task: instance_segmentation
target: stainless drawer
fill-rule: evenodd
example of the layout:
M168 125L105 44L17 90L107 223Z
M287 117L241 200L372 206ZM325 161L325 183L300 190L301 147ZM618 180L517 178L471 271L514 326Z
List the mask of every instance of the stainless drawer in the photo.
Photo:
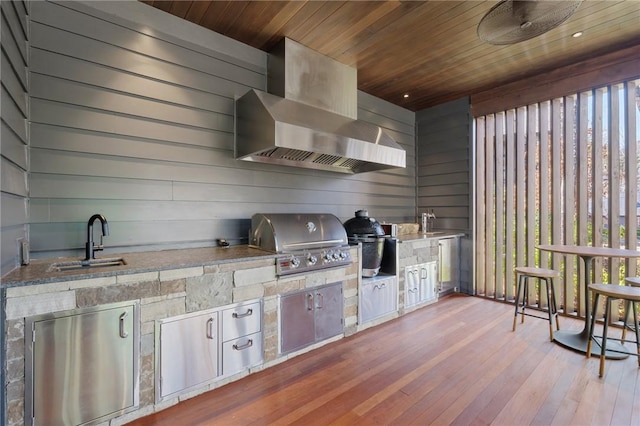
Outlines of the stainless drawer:
M222 324L223 330L222 334L224 342L261 331L261 319L262 315L260 302L254 303L243 304L229 309L225 309L222 314Z
M223 365L222 367L223 375L227 376L241 371L249 367L262 363L263 359L263 351L262 332L258 332L253 334L229 341L223 343Z
M390 277L379 277L369 280L363 280L363 284L361 287L360 307L359 311L360 317L360 323L372 320L393 312L397 310L397 290L398 286L396 276Z

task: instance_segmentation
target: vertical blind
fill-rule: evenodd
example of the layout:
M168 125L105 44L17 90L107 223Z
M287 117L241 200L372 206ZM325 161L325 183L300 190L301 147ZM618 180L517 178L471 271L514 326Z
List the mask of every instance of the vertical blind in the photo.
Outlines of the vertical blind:
M625 82L475 118L475 246L475 293L486 297L508 301L514 300L515 276L513 270L517 264L561 270L563 277L555 282L559 306L566 315L585 316L579 283L583 282L584 267L577 257L538 251L535 246L539 244L569 244L638 249L640 237L639 217L640 209L640 79ZM637 276L640 269L638 259L614 259L595 259L592 281L621 284L626 276ZM534 288L529 300L542 306L546 305L545 295Z

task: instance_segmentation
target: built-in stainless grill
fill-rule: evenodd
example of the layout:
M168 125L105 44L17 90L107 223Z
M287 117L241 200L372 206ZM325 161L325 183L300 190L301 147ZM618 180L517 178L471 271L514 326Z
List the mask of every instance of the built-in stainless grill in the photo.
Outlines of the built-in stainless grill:
M331 268L348 266L352 261L346 231L339 219L331 214L255 214L252 218L251 229L249 239L249 246L278 254L276 272L279 276Z

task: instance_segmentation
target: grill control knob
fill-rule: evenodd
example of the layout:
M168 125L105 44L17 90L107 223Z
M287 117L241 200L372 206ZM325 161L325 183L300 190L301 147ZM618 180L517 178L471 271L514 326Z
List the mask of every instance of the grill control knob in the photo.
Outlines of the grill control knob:
M327 252L324 257L327 262L328 262L332 261L333 257L331 252Z
M307 263L310 265L314 265L316 264L318 260L317 256L309 254L307 258Z
M292 267L296 268L297 267L300 265L300 261L299 258L295 257L294 256L291 260L291 263Z
M341 260L342 258L343 260L347 258L347 253L345 252L340 252L339 256Z

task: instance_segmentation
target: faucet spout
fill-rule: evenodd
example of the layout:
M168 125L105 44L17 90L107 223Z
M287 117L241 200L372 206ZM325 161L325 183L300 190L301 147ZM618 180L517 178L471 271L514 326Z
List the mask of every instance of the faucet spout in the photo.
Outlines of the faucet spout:
M105 216L101 214L95 214L88 220L87 233L87 240L85 248L85 260L95 259L95 251L103 250L102 239L103 236L109 236L109 229L107 220ZM99 220L101 223L101 228L102 234L100 238L100 244L96 246L94 242L93 231L93 225L96 220Z

